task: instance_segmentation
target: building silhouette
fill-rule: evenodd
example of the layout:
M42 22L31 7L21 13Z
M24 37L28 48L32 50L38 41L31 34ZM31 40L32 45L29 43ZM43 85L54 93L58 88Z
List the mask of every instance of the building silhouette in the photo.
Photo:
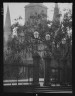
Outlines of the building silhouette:
M41 3L31 3L25 6L25 22L28 21L29 17L30 19L30 16L37 14L35 13L40 14L41 12L45 12L43 13L47 15L47 7L45 6Z

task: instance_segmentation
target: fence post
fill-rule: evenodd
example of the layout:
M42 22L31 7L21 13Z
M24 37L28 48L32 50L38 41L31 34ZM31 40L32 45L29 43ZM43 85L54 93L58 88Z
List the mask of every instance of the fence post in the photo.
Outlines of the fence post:
M51 57L50 56L46 56L44 57L45 63L45 74L44 83L45 87L47 85L49 85L50 81L50 69Z
M38 53L35 53L33 56L33 85L39 85L39 67L40 55L39 57Z

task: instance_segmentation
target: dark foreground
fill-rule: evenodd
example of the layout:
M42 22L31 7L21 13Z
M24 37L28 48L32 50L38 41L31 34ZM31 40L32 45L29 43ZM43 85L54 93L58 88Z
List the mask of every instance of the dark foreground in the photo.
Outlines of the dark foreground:
M23 85L20 85L16 86L4 86L3 90L5 91L3 92L16 92L20 93L18 92L23 93L72 93L72 87L71 86L69 87L63 87L65 86L61 87L57 87L43 86L44 87L36 86L23 86L25 85L21 86Z

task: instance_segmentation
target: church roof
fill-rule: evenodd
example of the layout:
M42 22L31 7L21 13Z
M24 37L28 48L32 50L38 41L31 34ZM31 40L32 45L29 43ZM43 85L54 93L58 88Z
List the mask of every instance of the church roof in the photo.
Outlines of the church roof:
M27 5L26 4L25 8L28 7L34 6L37 5L43 7L47 9L47 7L41 3L31 3Z

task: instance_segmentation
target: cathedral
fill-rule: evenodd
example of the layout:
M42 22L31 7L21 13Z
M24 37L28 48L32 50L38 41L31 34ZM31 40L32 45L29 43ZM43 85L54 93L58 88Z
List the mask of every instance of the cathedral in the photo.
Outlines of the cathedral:
M47 10L48 8L44 5L41 3L31 3L25 6L25 22L27 22L31 15L35 15L35 13L40 14L43 10L44 14L48 15L47 14ZM7 10L5 23L4 30L4 49L7 49L7 42L9 38L9 35L11 35L11 22L10 13L9 6L7 6ZM58 5L59 4L55 3L54 13L53 18L53 22L58 21L56 22L60 22L60 19L58 15L59 15L59 10ZM42 58L43 53L41 52L40 54ZM42 44L40 47L39 45L39 48L43 48ZM46 19L47 19L47 18L46 17ZM28 56L28 58L29 58L29 57Z
M39 14L43 11L47 16L47 10L48 8L41 3L42 4L38 3L31 3L25 6L25 22L27 22L31 15L35 15L35 13ZM6 48L7 50L7 42L10 36L8 35L11 35L11 23L10 12L9 7L8 5L7 10L6 19L4 29L4 50ZM53 18L53 22L57 21L60 22L60 19L58 15L59 15L59 10L58 5L59 4L55 3L54 13ZM22 57L23 62L25 63L26 61L26 64L33 64L33 60L32 55L31 53L26 53L26 58L24 55L24 58ZM38 51L39 56L40 54L41 59L40 63L39 63L41 67L41 64L43 64L42 68L45 69L45 63L43 59L43 57L44 51ZM52 58L50 66L54 69L51 69L55 71L57 70L53 68L59 67L58 66L57 62L53 59ZM20 68L19 74L20 74L24 72L26 73L24 74L27 74L27 70L25 67L23 71L23 68L24 67ZM38 45L38 48L42 48L40 49L43 50L45 46L42 44L43 45Z
M30 64L26 66L29 66L30 68L31 64L36 65L36 64L40 66L41 64L41 67L35 66L32 71L30 71L30 73L26 73L28 72L29 72L28 69L27 69L28 67L20 67L19 74L24 73L25 73L24 75L25 78L25 74L26 74L26 76L30 75L28 74L32 75L30 74L33 73L33 78L34 80L32 81L36 81L37 84L39 83L37 81L39 81L39 73L42 74L42 73L44 74L43 77L41 77L43 75L40 75L40 79L41 78L44 78L44 80L48 79L48 80L53 78L58 79L55 81L59 80L62 81L63 75L63 70L61 70L63 66L61 66L62 65L63 65L61 62L60 66L57 64L59 63L53 58L52 59L52 55L50 58L46 58L44 59L42 53L43 55L44 51L43 49L45 48L42 48L42 47L38 45L37 47L40 47L43 51L39 52L38 52L41 58L39 61L41 61L39 62L37 61L38 62L34 62L34 59L37 60L34 58L33 60L32 55L33 54L29 55L31 53L26 52L25 55L26 53L26 58L23 54L24 58L24 60L29 60L23 63L26 64ZM42 4L44 3L31 3L25 6L25 23L29 20L30 16L37 14L35 13L40 14L42 12L47 15L47 9L48 9L47 7ZM7 49L7 43L12 32L11 31L11 22L10 13L9 6L7 6L7 10L5 22L4 31L4 49ZM60 14L59 10L58 3L55 3L54 11L53 16L53 20L51 21L56 22L57 25L59 23L60 25ZM50 63L49 61L45 62L45 60L46 59L49 60L50 59ZM51 73L49 73L49 75L48 75L47 75L50 70ZM39 71L39 70L43 69L43 71ZM45 46L44 44L41 45ZM50 76L51 76L53 77L49 77L50 74ZM22 59L23 59L23 58L21 55ZM49 65L51 66L46 66ZM26 77L27 78L28 78L30 77ZM59 67L59 69L57 68ZM41 69L39 69L40 67ZM49 70L47 70L48 68ZM60 69L60 73L59 71Z
M45 12L43 13L47 15L47 10L48 8L44 5L41 3L31 3L25 6L25 22L27 22L27 21L31 15L34 15L35 13L40 14L41 12ZM7 6L7 10L5 22L4 31L4 41L7 42L10 34L11 34L11 27L10 29L11 25L11 21L10 14L9 6ZM57 21L60 22L60 17L58 16L59 14L59 10L58 5L59 4L55 3L54 13L53 17L53 21ZM5 44L6 44L6 43L5 42Z

